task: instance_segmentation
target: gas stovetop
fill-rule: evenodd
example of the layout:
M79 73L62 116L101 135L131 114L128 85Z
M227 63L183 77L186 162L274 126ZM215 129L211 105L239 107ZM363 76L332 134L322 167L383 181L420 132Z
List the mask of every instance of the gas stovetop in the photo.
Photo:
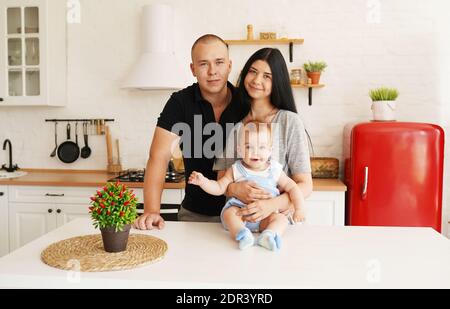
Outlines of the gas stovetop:
M110 181L133 182L144 182L145 170L146 169L140 169L134 170L131 169L120 172L118 176L114 178L109 180ZM183 182L184 180L184 173L172 172L166 172L165 181L168 182L176 183Z

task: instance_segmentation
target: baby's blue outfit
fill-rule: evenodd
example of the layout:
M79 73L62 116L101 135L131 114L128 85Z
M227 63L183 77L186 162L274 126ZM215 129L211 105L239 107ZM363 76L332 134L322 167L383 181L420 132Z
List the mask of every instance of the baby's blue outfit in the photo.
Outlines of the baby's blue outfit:
M244 167L241 160L237 160L233 165L242 174L244 179L248 181L252 181L257 183L261 187L268 192L274 197L280 195L277 185L278 179L275 180L274 174L280 174L277 169L282 169L282 165L271 160L268 169L269 174L268 177L264 177L257 175L250 174ZM246 206L246 205L238 199L233 197L229 199L223 208L220 215L222 224L227 231L228 229L224 222L223 218L223 214L226 209L232 206L236 206L242 208ZM260 221L258 222L246 222L245 226L252 232L259 232Z

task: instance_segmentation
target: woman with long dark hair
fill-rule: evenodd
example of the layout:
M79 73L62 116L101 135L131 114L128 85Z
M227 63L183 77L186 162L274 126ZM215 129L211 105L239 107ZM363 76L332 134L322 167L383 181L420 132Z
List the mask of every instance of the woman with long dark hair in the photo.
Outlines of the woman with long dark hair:
M241 72L238 83L238 88L244 103L251 105L252 98L247 90L245 83L245 79L246 77L255 73L254 66L255 62L265 62L269 67L271 72L266 72L271 79L271 85L270 104L280 110L285 110L297 113L297 111L290 83L289 75L287 67L281 52L277 49L271 48L262 48L254 53L247 61Z
M219 156L216 160L214 170L223 171L230 167L238 158L236 149L238 132L241 126L248 122L253 121L268 123L272 123L274 131L273 159L282 164L284 170L299 186L305 198L312 192L312 181L308 143L303 123L298 114L293 95L286 63L280 51L274 48L262 48L254 53L245 64L239 77L238 86L242 102L250 107L250 112L235 128L230 134L223 156ZM246 182L239 182L228 185L227 195L238 198L248 206L241 209L241 215L246 216L246 220L252 222L260 221L275 212L282 211L289 213L292 208L288 195L284 194L274 198L254 183ZM218 178L222 176L224 172L219 172Z

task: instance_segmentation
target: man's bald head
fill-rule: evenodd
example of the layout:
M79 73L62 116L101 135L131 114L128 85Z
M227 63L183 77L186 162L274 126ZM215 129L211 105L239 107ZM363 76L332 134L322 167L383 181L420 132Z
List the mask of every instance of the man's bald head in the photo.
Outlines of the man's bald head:
M193 60L193 54L196 46L201 43L206 44L214 42L221 42L227 49L228 52L228 46L224 40L218 36L213 34L205 34L197 39L194 43L191 49L191 57Z

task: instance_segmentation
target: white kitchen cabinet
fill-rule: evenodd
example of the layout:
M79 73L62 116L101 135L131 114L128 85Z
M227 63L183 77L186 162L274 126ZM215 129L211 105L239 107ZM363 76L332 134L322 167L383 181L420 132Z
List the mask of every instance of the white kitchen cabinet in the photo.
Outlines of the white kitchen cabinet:
M447 233L446 231L447 238L449 238L450 240L450 215L448 215L447 218L448 219L446 226L447 224Z
M9 224L10 250L12 251L64 224L76 218L89 217L88 206L78 205L50 204L28 203L9 203Z
M16 249L58 227L76 218L89 217L88 208L80 205L48 204L28 203L9 203L10 247L11 251Z
M345 223L345 191L314 191L306 200L306 224L310 225L333 226L343 226Z
M8 253L9 251L8 225L8 191L6 186L0 186L0 257Z
M66 100L66 1L52 0L1 0L0 5L0 42L0 106L65 106Z
M88 204L84 205L79 205L73 204L75 205L66 204L62 205L60 204L56 204L57 208L56 209L56 223L57 227L61 226L75 219L81 218L90 217L90 213L88 211Z
M26 203L9 203L9 226L10 250L12 251L41 236L52 230L56 227L56 219L54 213L54 206L50 204Z
M10 186L8 191L9 199L9 249L12 251L58 227L74 219L82 217L89 217L88 209L90 201L88 197L92 196L97 188L75 187L48 187L26 186Z
M77 218L89 218L88 205L43 204L33 203L9 203L9 237L10 251L12 251L64 224Z
M12 251L58 227L74 219L82 217L90 217L88 210L90 203L90 198L98 189L98 187L52 187L30 186L5 186L4 189L6 198L4 200L5 205L2 205L6 214L0 218L4 218L6 228L0 227L3 232L2 235L6 253ZM184 190L178 189L164 189L162 196L162 203L167 204L181 204ZM132 188L134 191L139 202L143 202L143 189L139 188ZM0 208L1 215L2 208Z

